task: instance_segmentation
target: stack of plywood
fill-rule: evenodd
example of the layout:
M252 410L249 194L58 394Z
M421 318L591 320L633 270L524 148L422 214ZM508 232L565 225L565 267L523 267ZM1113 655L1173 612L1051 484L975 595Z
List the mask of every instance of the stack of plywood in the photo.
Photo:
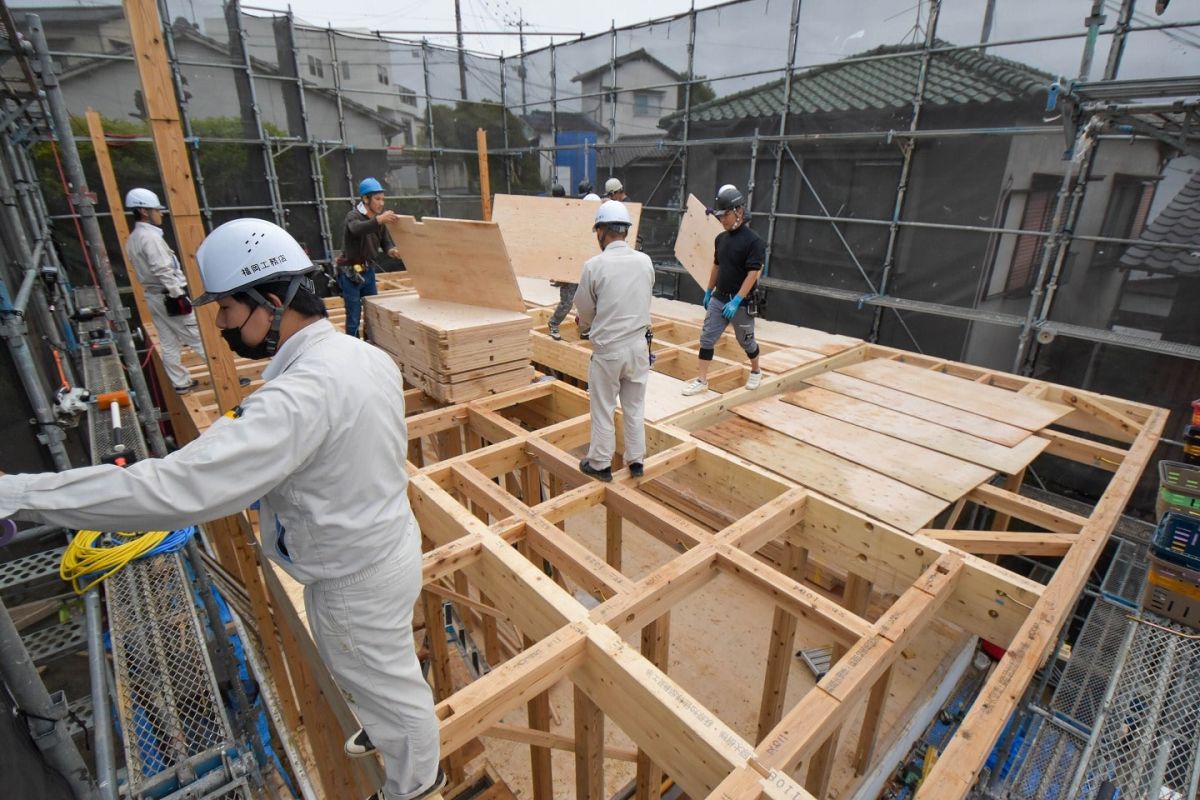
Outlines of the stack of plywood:
M529 336L532 319L524 313L421 298L411 294L371 298L366 304L366 316L374 343L389 353L401 368L405 381L441 402L457 403L528 384L533 376Z
M440 402L458 403L528 384L533 376L529 331L533 321L526 315L517 280L496 223L434 218L419 222L410 217L403 217L388 226L404 261L416 294L397 294L368 298L364 304L369 337L398 363L407 382Z

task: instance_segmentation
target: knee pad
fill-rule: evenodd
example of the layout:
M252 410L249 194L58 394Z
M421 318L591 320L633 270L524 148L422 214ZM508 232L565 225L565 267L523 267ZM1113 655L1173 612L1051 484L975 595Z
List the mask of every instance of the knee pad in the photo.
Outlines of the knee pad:
M714 357L714 348L705 348L703 347L699 349L698 356L701 361L712 361Z
M747 353L748 358L753 359L757 358L760 353L760 348L756 345L753 351Z

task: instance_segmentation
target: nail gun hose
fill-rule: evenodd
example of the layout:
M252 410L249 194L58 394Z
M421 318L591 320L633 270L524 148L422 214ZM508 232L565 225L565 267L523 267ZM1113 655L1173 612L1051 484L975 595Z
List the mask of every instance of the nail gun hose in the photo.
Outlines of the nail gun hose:
M76 594L81 594L116 573L135 560L177 551L183 548L196 531L194 525L174 531L122 532L109 534L103 544L96 544L104 534L93 530L80 530L67 547L60 564L60 578L71 583Z

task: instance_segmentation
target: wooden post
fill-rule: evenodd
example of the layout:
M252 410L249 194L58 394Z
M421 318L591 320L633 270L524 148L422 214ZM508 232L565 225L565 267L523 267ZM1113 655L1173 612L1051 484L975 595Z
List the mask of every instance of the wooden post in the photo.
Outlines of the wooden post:
M606 508L606 562L615 569L620 571L622 562L622 544L623 522L622 517L610 508Z
M768 646L768 656L756 738L756 742L761 743L779 722L782 716L792 656L797 619L784 608L777 606L774 612L770 642ZM808 564L808 551L789 542L786 546L784 574L798 581L802 581Z
M883 709L887 699L893 670L889 667L871 690L864 715L854 758L855 776L864 774L874 759L879 735L882 728Z
M195 254L205 236L178 110L178 99L175 93L162 34L162 23L154 0L123 0L159 168L180 259L193 296L202 293L202 283ZM198 326L205 349L218 405L223 412L240 404L242 395L232 355L220 336L215 323L216 305L211 304L195 309Z
M574 714L576 746L575 751L576 773L576 797L580 800L600 800L605 796L604 783L604 716L601 710L586 694L576 687L574 691L575 707Z
M668 672L670 645L669 638L670 616L668 612L643 628L641 636L641 645L642 655L654 664L664 675ZM658 800L661 796L663 777L663 770L652 761L647 753L639 747L637 758L635 800Z
M483 218L486 222L491 220L491 199L487 140L486 131L482 128L477 128L477 144L480 174L480 186Z
M449 663L450 654L445 632L445 626L442 614L442 604L434 594L428 591L422 591L421 599L426 626L430 642L430 653L435 701L441 702L447 699L454 691ZM464 766L461 754L456 751L448 755L443 752L443 768L447 774L451 785L459 785L465 778Z

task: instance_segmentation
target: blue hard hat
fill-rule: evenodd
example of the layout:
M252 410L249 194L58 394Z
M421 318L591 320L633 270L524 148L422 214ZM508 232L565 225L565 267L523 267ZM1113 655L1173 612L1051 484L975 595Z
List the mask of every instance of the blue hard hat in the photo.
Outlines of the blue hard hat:
M385 190L378 180L372 177L367 177L360 182L358 192L360 196L364 196L377 193L383 193Z

